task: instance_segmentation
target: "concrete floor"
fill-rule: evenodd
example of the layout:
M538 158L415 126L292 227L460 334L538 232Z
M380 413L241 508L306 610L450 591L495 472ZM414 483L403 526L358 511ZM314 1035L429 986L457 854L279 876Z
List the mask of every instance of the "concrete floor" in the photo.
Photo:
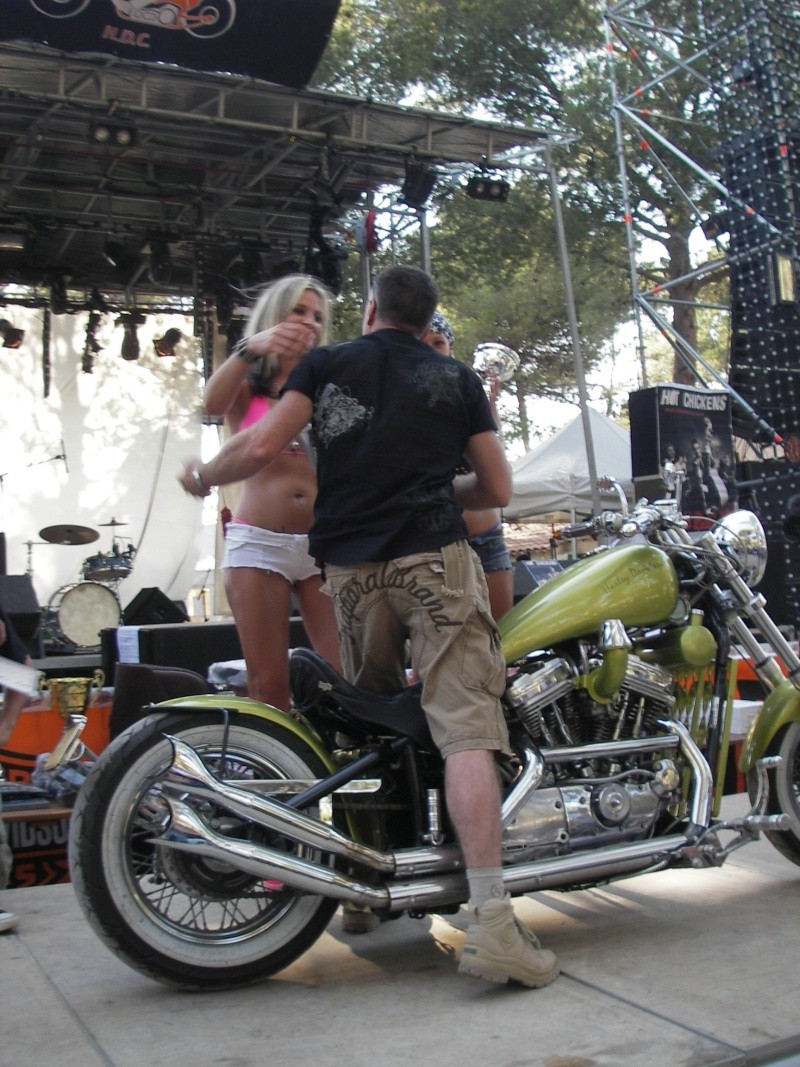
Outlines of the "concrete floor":
M466 914L417 921L404 917L360 938L343 934L339 912L317 944L294 965L259 986L228 993L189 994L153 982L126 967L105 948L84 921L69 884L5 891L0 905L18 914L18 931L0 938L0 985L2 1000L1 1065L196 1067L200 1064L335 1067L392 1067L402 1065L529 1067L693 1067L708 1065L800 1064L800 1009L798 951L800 924L800 871L764 840L736 852L722 869L647 874L599 889L563 894L549 892L517 900L517 913L561 959L563 974L555 984L539 992L495 985L455 974ZM743 809L743 797L727 799L728 812Z

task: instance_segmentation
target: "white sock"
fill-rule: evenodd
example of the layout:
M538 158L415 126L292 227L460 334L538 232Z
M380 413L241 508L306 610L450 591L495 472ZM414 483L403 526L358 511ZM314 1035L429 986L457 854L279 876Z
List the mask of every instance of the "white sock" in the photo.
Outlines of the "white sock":
M471 909L480 907L492 899L503 899L506 895L503 880L503 874L502 867L492 868L473 868L466 870L470 894L468 905Z

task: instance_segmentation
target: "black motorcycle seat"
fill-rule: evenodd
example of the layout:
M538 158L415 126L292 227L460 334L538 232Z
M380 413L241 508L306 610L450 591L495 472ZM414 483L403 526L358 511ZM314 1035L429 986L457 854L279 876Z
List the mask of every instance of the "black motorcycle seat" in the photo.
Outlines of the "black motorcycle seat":
M417 683L396 693L385 695L362 689L348 682L330 664L311 649L300 647L293 650L290 662L290 682L294 701L299 711L307 711L334 701L344 712L347 717L408 737L424 749L435 748L421 703L421 684Z

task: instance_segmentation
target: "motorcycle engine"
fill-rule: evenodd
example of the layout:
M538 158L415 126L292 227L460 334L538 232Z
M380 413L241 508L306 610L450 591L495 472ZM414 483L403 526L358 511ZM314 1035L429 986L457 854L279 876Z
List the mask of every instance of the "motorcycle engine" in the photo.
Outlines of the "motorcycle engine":
M603 704L593 701L579 683L580 672L567 658L554 658L523 671L510 681L504 699L538 749L547 755L547 776L505 830L504 845L507 856L518 862L548 852L596 846L645 835L663 812L670 797L678 789L679 773L673 761L655 753L615 754L614 742L662 734L657 720L670 717L674 701L674 679L670 672L630 655L625 680L613 700ZM575 758L580 746L604 744L608 752L601 758ZM569 748L569 759L558 762L558 748Z
M628 659L626 675L618 693L611 702L602 704L592 701L578 683L579 672L566 658L554 658L539 666L521 672L507 685L504 700L538 747L552 748L561 745L577 745L647 736L657 730L656 720L670 715L675 702L673 676L668 670L631 655Z

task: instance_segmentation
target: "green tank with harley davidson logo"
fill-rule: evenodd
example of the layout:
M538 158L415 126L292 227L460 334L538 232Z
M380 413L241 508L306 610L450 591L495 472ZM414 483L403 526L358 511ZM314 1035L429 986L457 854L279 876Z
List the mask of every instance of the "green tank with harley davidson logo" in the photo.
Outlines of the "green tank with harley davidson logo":
M498 624L504 656L509 664L536 650L597 632L601 624L608 619L620 619L626 627L654 625L667 619L676 606L678 595L678 578L666 554L652 545L632 545L599 553L573 564L532 592L501 618Z

